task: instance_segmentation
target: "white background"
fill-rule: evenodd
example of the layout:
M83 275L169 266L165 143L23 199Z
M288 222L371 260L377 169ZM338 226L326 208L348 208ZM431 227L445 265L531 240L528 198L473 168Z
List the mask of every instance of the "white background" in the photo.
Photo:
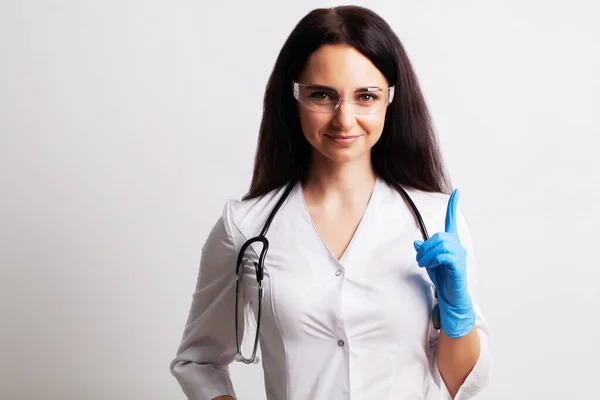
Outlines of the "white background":
M227 198L240 198L248 188L261 115L263 90L281 46L297 21L312 8L335 4L327 1L259 2L150 1L146 0L60 1L3 0L0 7L0 399L113 400L184 399L183 394L168 369L181 337L195 283L201 247ZM454 186L461 188L461 206L470 224L478 260L481 304L493 332L494 380L480 399L589 399L598 397L600 343L599 257L600 197L600 31L595 1L368 1L396 30L414 64L433 115ZM241 400L265 399L260 367L233 365L232 375Z

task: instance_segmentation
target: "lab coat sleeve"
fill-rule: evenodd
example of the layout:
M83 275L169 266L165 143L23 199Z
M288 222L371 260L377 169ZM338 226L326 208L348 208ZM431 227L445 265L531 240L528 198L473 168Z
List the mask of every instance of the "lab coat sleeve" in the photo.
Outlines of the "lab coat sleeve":
M457 224L459 237L467 252L467 273L468 287L473 303L476 316L476 322L475 329L477 329L481 344L480 349L480 355L476 363L457 393L453 400L461 400L470 399L482 391L484 387L488 385L491 380L491 371L492 361L489 343L489 330L488 325L477 304L477 287L476 262L470 233L463 214L457 208ZM435 357L440 331L432 329L430 334L431 368L434 381L440 389L441 399L446 400L451 400L452 398L442 378L437 365L437 361Z
M193 294L188 318L176 356L170 364L171 371L189 400L209 400L222 395L236 396L229 374L229 365L233 360L237 350L236 346L234 316L235 312L235 269L237 254L237 247L232 234L230 219L231 209L231 202L228 202L223 209L223 213L211 230L203 247L195 290ZM244 321L243 317L238 319L242 331ZM239 297L244 298L242 292Z

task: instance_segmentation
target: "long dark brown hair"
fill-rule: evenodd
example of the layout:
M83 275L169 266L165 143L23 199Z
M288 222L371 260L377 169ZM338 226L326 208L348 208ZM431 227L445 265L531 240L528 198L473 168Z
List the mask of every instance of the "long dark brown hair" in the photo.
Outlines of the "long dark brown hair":
M369 59L386 78L390 86L395 85L394 99L388 108L382 135L371 151L372 164L376 174L395 187L400 185L425 191L448 193L451 186L445 171L431 119L416 76L402 44L387 22L370 9L354 6L315 9L302 18L293 30L281 49L266 87L254 169L250 188L244 199L258 197L293 181L304 180L307 175L311 153L311 146L302 133L295 99L292 94L292 81L298 79L310 55L324 44L344 44L353 47Z

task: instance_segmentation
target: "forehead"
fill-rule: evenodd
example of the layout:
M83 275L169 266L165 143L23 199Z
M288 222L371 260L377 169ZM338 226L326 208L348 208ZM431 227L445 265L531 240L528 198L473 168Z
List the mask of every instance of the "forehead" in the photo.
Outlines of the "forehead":
M337 88L349 88L371 86L387 87L387 81L383 75L370 60L354 48L347 45L324 45L314 52L310 56L303 72L299 77L300 83L310 83L329 86Z

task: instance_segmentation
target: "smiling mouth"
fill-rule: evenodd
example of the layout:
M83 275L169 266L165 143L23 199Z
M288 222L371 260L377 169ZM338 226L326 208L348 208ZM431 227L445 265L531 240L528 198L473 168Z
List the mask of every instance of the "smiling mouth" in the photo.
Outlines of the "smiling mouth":
M352 143L357 140L360 136L361 135L343 136L335 136L325 135L330 139L334 142L334 143L342 145L347 145Z

